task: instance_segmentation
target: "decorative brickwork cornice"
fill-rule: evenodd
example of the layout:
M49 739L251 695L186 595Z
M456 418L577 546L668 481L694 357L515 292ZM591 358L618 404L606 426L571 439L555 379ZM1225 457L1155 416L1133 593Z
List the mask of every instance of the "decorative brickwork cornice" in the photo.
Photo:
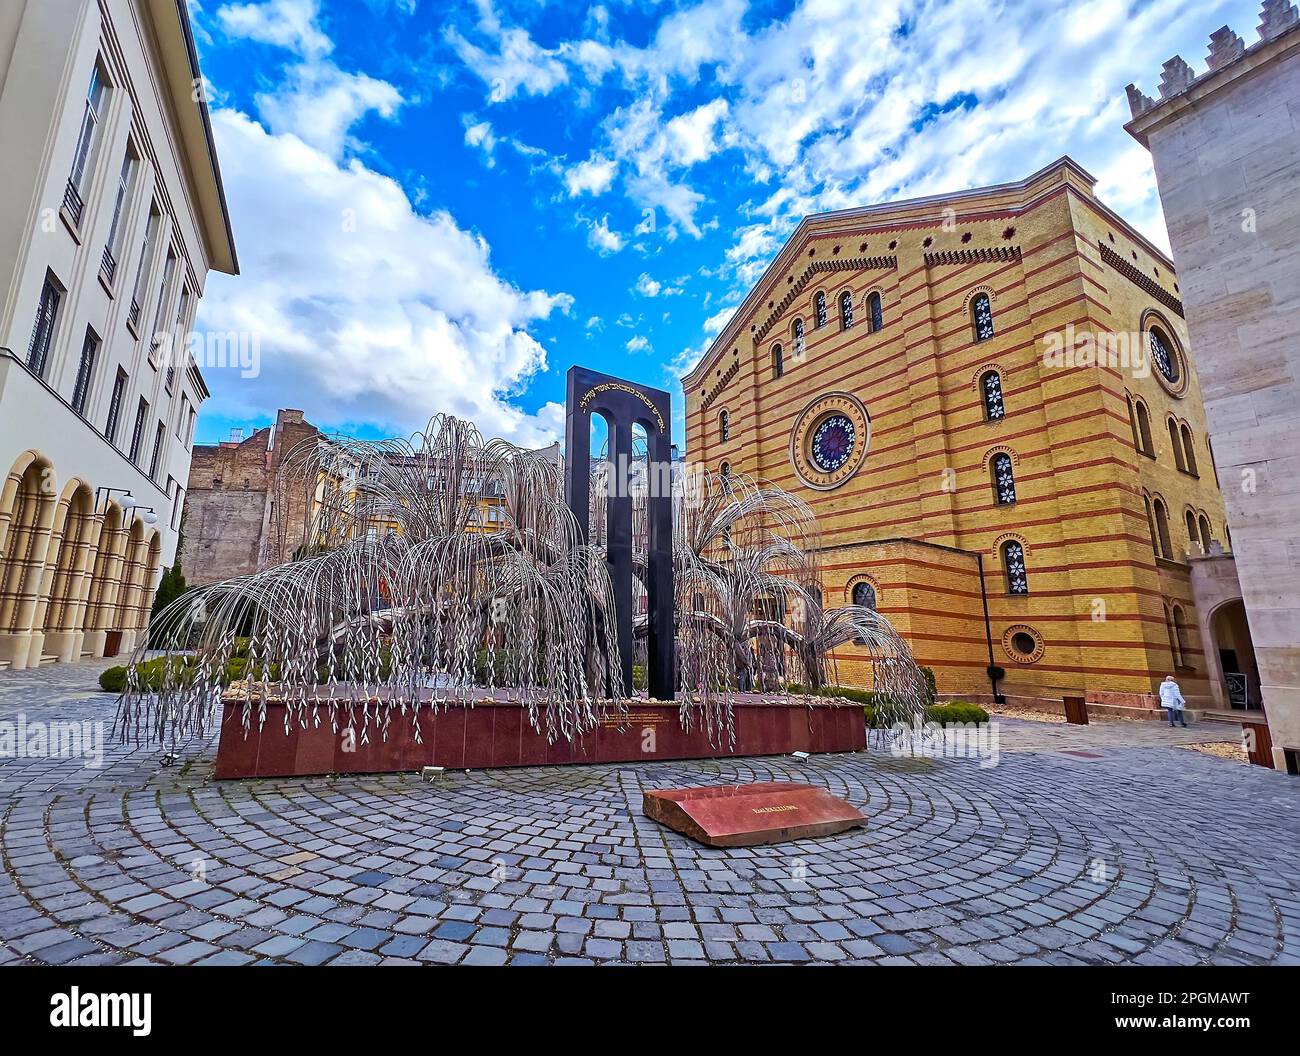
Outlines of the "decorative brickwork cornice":
M782 315L807 287L815 275L831 272L874 270L892 270L897 268L897 256L888 255L862 258L827 259L810 264L799 278L795 280L781 301L777 303L765 322L755 329L754 338L756 342L762 341Z
M1003 262L1021 259L1021 250L1019 246L966 249L926 253L924 258L927 267L942 265L952 265L982 262Z
M1143 290L1181 318L1185 317L1181 300L1166 290L1152 278L1133 265L1105 243L1098 242L1098 246L1103 262Z
M739 363L734 361L712 388L704 397L701 402L701 410L707 410L717 397L739 370Z

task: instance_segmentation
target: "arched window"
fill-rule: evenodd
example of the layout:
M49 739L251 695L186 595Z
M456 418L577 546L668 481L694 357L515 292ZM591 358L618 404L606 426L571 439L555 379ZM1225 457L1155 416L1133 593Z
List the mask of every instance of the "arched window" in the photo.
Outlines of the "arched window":
M1005 415L1005 409L1002 385L1000 374L996 371L988 371L980 378L980 387L983 401L985 418L990 421L1002 419Z
M792 333L794 353L796 357L802 356L805 351L805 329L802 319L796 319L793 324Z
M1190 427L1184 423L1181 428L1182 445L1187 472L1194 476L1199 476L1196 456L1194 448L1193 437Z
M1201 546L1204 553L1208 555L1210 553L1212 537L1210 523L1205 515L1202 514L1198 519L1198 524Z
M991 470L993 486L996 501L999 505L1014 504L1017 500L1012 461L1011 457L1005 453L997 453L991 461Z
M1176 421L1171 417L1167 423L1170 440L1176 465L1179 470L1186 472L1186 463L1183 453L1181 435Z
M730 432L729 413L725 408L719 412L719 422L720 438L724 443L730 439Z
M875 610L877 606L877 599L874 587L868 581L860 581L853 586L851 597L853 605ZM859 646L864 646L868 643L864 638L856 637L852 643Z
M824 292L819 292L815 295L814 302L814 311L815 327L818 328L824 327L827 323L827 301Z
M1134 401L1131 394L1126 393L1126 401L1129 415L1133 446L1136 450L1140 450L1140 442Z
M1153 508L1157 540L1157 554L1168 559L1173 559L1173 550L1170 533L1167 509L1164 503L1160 498L1156 498L1153 503Z
M1185 512L1185 520L1189 543L1189 553L1195 553L1200 547L1198 531L1195 514L1190 509Z
M1144 501L1150 536L1154 554L1159 557L1160 553L1158 535L1156 529L1152 505L1150 498L1144 495Z
M731 473L731 468L728 462L725 461L721 463L720 470L720 475L724 484L727 483Z
M839 303L842 329L846 329L852 326L854 321L853 302L852 294L847 291L840 295Z
M773 378L778 379L784 375L784 366L782 346L778 344L773 347L772 354L772 364Z
M993 337L995 332L989 295L980 293L971 302L971 312L975 341L982 341Z
M877 597L874 587L868 582L864 580L854 585L852 592L852 605L875 610L877 606Z
M1144 402L1136 401L1136 408L1139 442L1138 450L1154 459L1155 455L1150 425L1150 417Z
M1015 540L1009 540L1002 545L1002 554L1007 584L1008 593L1014 595L1024 595L1029 594L1025 558L1022 544Z
M873 333L883 328L883 319L882 300L879 292L873 292L867 298L866 305L870 329Z

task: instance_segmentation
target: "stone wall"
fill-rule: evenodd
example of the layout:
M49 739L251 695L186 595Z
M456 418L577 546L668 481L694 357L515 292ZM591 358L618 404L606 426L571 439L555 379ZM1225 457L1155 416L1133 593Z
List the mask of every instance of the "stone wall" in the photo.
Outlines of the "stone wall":
M1207 72L1198 77L1179 56L1165 63L1158 101L1129 86L1134 118L1126 128L1151 151L1197 355L1214 454L1226 501L1228 518L1277 764L1287 766L1286 749L1300 753L1300 507L1300 193L1300 20L1293 5L1269 1L1261 13L1260 40L1250 47L1226 26L1212 34Z

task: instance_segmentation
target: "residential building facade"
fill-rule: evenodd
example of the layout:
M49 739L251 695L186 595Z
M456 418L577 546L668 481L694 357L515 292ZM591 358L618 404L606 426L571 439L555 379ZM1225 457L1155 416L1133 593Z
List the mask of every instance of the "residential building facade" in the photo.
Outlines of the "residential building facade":
M0 665L15 668L122 652L136 644L147 621L160 568L174 558L197 412L209 392L186 339L210 269L237 273L235 252L185 0L11 0L0 6L0 136L5 160L0 169L0 472L6 473L0 493Z
M908 638L919 662L934 668L940 693L982 701L996 694L1038 701L1079 694L1096 706L1151 708L1153 688L1166 673L1176 674L1189 701L1212 704L1196 611L1190 561L1226 549L1227 535L1176 273L1164 254L1095 197L1093 178L1067 157L1016 183L812 216L803 221L696 367L684 377L689 458L715 471L744 473L796 492L820 517L824 604L862 604L879 610ZM848 644L834 655L842 682L870 685L864 650Z

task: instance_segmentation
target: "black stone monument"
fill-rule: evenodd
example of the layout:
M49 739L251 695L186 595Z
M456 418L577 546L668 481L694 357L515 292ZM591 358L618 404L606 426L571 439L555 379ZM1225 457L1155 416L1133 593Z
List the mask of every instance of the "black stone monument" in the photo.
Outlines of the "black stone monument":
M632 497L626 485L633 457L633 427L639 423L645 430L649 449L648 502L649 537L646 585L648 596L648 688L651 699L670 700L674 698L674 604L672 550L672 500L671 407L669 393L575 366L567 374L566 463L566 501L580 527L584 544L589 538L591 415L600 414L609 430L609 458L614 468L607 503L607 558L614 591L624 696L631 694L633 624L632 601Z

